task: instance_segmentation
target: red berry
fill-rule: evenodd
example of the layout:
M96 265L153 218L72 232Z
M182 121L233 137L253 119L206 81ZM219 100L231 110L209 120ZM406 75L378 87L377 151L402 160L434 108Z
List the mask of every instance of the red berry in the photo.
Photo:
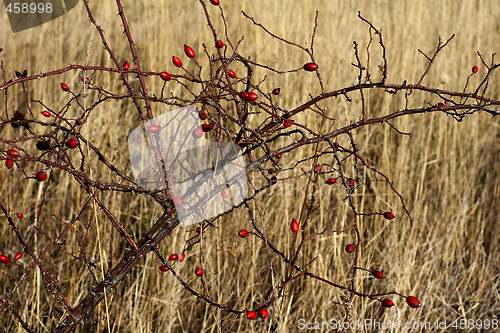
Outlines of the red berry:
M212 4L217 6L218 4L219 6L220 1L218 0L210 0L210 1Z
M438 103L438 107L444 107L444 104L442 103Z
M328 179L325 183L329 185L331 185L335 184L336 180L335 178L332 178Z
M82 81L86 84L89 84L90 80L88 77L82 77Z
M43 116L48 117L52 116L51 115L49 111L43 111L41 112Z
M214 125L213 123L209 124L203 124L201 125L203 132L208 132L213 129Z
M169 261L173 261L178 259L178 255L174 253L175 254L171 254L168 259Z
M322 167L320 165L316 165L314 168L314 169L316 173L320 173L322 171Z
M182 203L182 199L179 197L174 197L173 200L174 205L177 206L181 204Z
M292 124L290 123L291 122L285 121L283 126L286 128L292 126Z
M79 119L76 121L76 125L80 125L84 122L80 119Z
M221 48L225 45L224 44L222 40L217 40L216 42L216 46L217 48Z
M248 320L252 320L256 318L257 315L255 311L248 311L246 314Z
M396 216L391 212L386 212L382 215L387 219L392 219Z
M8 169L10 169L14 164L13 160L7 159L9 160L6 160L5 164Z
M386 299L382 301L382 305L385 307L389 307L387 308L394 306L393 300L392 302L390 299Z
M193 58L195 57L195 53L193 49L189 46L185 44L184 45L184 49L185 53L189 58Z
M226 198L227 197L227 193L224 189L221 193L222 198Z
M69 91L69 89L68 85L64 84L66 83L61 83L61 89L64 91Z
M268 313L267 309L260 309L258 312L258 316L263 319L267 318L268 317Z
M148 183L148 182L147 178L142 178L141 177L140 182L142 185L147 185Z
M251 92L246 96L246 100L251 101L255 101L258 97L258 95L256 94L257 93Z
M199 118L202 120L206 120L207 118L207 116L205 112L201 112L199 115Z
M412 296L408 296L406 300L407 304L411 307L413 308L417 308L421 306L421 304L419 300L416 297Z
M309 71L314 71L318 69L319 67L316 63L310 62L311 63L306 63L303 67L304 70Z
M125 61L123 64L122 69L127 70L130 68L130 65L128 61Z
M248 96L248 93L243 91L244 92L240 92L239 95L239 96L241 99L245 99L246 100Z
M297 233L299 229L299 225L298 222L294 219L292 219L291 226L292 231L295 233Z
M11 149L7 150L8 157L9 156L15 158L19 157L20 155L18 151L13 149Z
M173 56L172 58L173 64L177 67L182 67L182 61L177 57Z
M10 262L10 260L7 256L1 255L0 256L0 260L1 262L6 264Z
M185 258L185 253L182 253L180 257L179 258L179 262L182 262Z
M203 135L203 131L202 129L198 127L199 128L194 129L192 133L193 137L197 139L202 137Z
M236 73L234 71L230 70L228 70L228 75L232 78L236 78Z
M380 279L382 279L384 276L383 272L379 271L373 271L372 274L375 278Z
M472 69L473 74L474 73L477 73L478 71L478 66L474 66Z
M352 187L355 185L355 180L351 179L348 180L348 184L351 188Z
M273 174L274 173L274 169L271 168L267 170L268 172L268 174Z
M41 182L42 181L44 181L47 177L47 175L45 171L43 170L39 171L38 171L35 176L36 179Z
M164 80L166 81L170 81L171 79L171 78L170 74L164 71L160 73L160 77Z
M282 154L278 154L276 157L277 159L281 159L282 158Z
M201 277L203 274L203 270L200 268L196 268L195 270L195 274L199 277Z
M354 250L354 246L352 244L348 244L347 246L346 244L345 251L348 253L352 253Z
M226 147L226 143L224 142L220 142L218 143L220 148L222 148Z
M19 212L19 213L16 214L19 219L22 219L23 218L23 214Z
M161 131L161 126L157 125L152 125L148 127L148 131L153 133L157 133Z
M168 267L164 266L160 266L159 269L164 272L165 272L169 271Z
M274 90L273 88L272 94L274 95L278 95L280 92L280 88L275 88Z
M77 147L78 145L78 141L75 139L71 139L66 142L66 146L71 149L73 149Z
M22 258L23 254L24 253L20 252L16 254L14 258L16 260L18 260Z
M238 232L239 237L244 238L246 238L249 234L247 230L243 229Z

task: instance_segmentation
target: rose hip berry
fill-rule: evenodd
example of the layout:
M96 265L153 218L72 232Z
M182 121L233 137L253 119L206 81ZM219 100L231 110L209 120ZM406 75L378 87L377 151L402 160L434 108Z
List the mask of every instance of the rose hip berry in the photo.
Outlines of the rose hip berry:
M182 262L185 258L185 253L182 253L180 257L179 258L179 262Z
M252 320L256 318L257 315L255 311L248 311L246 314L246 316L248 320Z
M248 96L248 92L243 92L245 91L241 92L240 91L239 96L240 98L246 100Z
M178 255L174 253L175 254L171 254L168 259L169 261L173 261L178 259Z
M236 78L236 73L234 71L230 70L228 70L228 75L232 78Z
M283 126L286 128L292 126L292 124L290 123L291 122L285 121Z
M10 259L6 256L4 255L0 255L0 260L1 262L6 264L10 262Z
M174 197L173 200L174 205L178 206L179 205L182 203L182 199L179 197Z
M322 171L322 167L320 165L316 165L314 168L314 169L316 173L320 173Z
M65 143L68 148L73 149L77 147L78 147L78 141L75 139L71 139L69 140Z
M318 69L319 67L316 63L312 62L308 63L306 63L303 67L304 70L309 71L314 71Z
M388 307L389 308L393 306L394 306L394 304L392 300L388 299L384 299L382 302L382 304L384 307Z
M122 66L122 69L127 70L130 68L130 65L128 61L125 61Z
M160 73L160 77L165 81L170 81L171 79L171 75L167 72L164 71Z
M46 117L50 117L51 115L49 111L42 111L41 114Z
M411 307L413 308L417 308L421 306L421 304L419 300L416 297L412 296L408 296L406 300L407 304Z
M164 266L160 266L159 269L164 272L165 272L169 271L168 267Z
M189 58L193 58L195 57L195 53L193 49L189 46L185 44L184 45L184 49L185 53Z
M281 159L282 158L282 154L278 154L276 157L277 159Z
M35 176L36 179L41 182L42 181L46 180L47 176L46 172L43 170L39 171L38 171Z
M274 95L278 95L280 92L280 88L275 88L274 90L273 88L272 94Z
M173 64L177 67L182 67L182 61L177 57L173 56L172 58Z
M210 0L210 1L213 5L217 5L216 6L220 4L220 1L218 0Z
M292 231L295 233L297 233L299 229L299 225L298 222L294 219L292 219L291 226Z
M12 167L14 164L13 160L7 159L9 160L6 160L5 164L8 169L12 168Z
M201 128L197 128L195 129L194 129L192 133L193 137L197 139L202 137L203 135L203 130Z
M201 125L203 133L204 132L208 132L212 130L214 126L214 124L212 123L210 124L203 124Z
M11 149L7 150L8 157L9 156L15 158L19 157L20 155L18 151L13 149Z
M65 91L69 91L69 88L67 84L63 83L61 83L61 86L60 84L62 90Z
M383 272L379 271L373 271L372 274L375 278L380 279L382 279L384 276Z
M331 185L335 184L336 180L335 178L332 178L328 179L325 183L329 185Z
M16 254L14 258L16 260L18 260L22 258L23 254L24 253L20 252Z
M352 244L348 244L347 246L346 244L345 251L348 253L352 253L354 250L354 246Z
M391 220L389 219L394 219L395 215L391 212L385 212L383 215L385 218Z
M23 214L19 212L19 213L16 214L19 219L22 219L23 218Z
M202 120L206 120L207 118L207 116L205 112L201 112L199 115L199 118Z
M148 131L154 133L160 132L161 130L161 126L157 125L152 125L148 127Z
M246 100L250 101L254 101L258 99L258 95L256 93L252 92L251 92L246 96Z
M473 74L474 73L477 73L478 71L478 66L474 66L472 69Z
M268 317L268 313L267 309L260 309L258 312L258 316L263 319L267 318Z
M224 47L224 44L222 40L217 40L216 42L216 46L217 48L221 48Z
M350 179L348 180L348 184L350 187L354 187L355 183L355 180L354 179Z
M203 274L203 270L200 268L196 268L195 270L195 274L199 277L201 277Z
M249 234L247 230L243 229L239 231L238 234L240 238L244 238L248 237Z
M222 198L226 199L225 198L227 197L227 193L224 189L221 193Z

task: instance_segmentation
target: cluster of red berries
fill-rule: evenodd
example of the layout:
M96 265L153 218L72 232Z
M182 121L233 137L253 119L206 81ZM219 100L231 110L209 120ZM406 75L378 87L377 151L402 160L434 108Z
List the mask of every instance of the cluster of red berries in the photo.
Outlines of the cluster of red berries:
M246 316L248 320L252 320L256 318L257 316L263 319L267 318L269 313L268 314L268 310L266 308L262 308L257 311L258 312L252 311L247 311Z
M0 255L0 262L6 264L10 263L10 258L4 255ZM18 260L22 258L23 254L24 253L20 252L16 254L14 258L16 260Z

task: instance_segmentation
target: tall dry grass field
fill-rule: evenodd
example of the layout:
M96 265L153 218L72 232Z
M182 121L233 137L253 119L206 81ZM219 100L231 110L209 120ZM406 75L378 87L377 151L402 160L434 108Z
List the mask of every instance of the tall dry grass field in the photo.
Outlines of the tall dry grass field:
M346 176L357 177L360 185L353 196L359 212L393 211L397 218L388 221L379 215L359 216L362 241L358 266L383 271L387 278L375 281L367 271L358 271L358 291L369 294L392 292L418 296L423 306L415 310L407 306L403 297L391 297L397 305L383 312L379 301L356 296L351 309L351 321L370 319L382 322L429 322L437 333L436 323L447 320L446 332L458 331L450 325L457 319L500 319L500 254L499 247L500 177L500 130L497 119L486 113L476 113L459 122L441 112L399 117L390 122L407 136L399 134L386 124L374 124L353 132L361 154L368 163L387 175L402 196L414 221L412 227L399 199L386 182L367 182L379 177L371 172L359 173L353 164L346 163ZM492 53L500 51L500 8L497 1L263 1L221 1L228 24L228 35L234 43L243 38L238 53L282 71L299 68L310 60L305 53L270 36L242 16L242 10L277 35L309 48L316 9L319 13L314 52L327 92L357 83L353 41L359 44L361 62L366 63L366 47L369 40L368 25L356 17L358 12L383 31L388 63L388 83L417 83L428 62L418 49L431 55L439 40L457 35L439 55L421 84L462 92L473 65L479 65L479 73L470 78L468 92L479 84L486 72L477 54L479 50L489 64ZM349 293L307 277L287 283L286 296L272 303L268 319L251 321L213 308L187 292L171 274L159 271L160 261L150 252L112 294L96 307L86 324L78 326L77 332L301 332L299 322L342 320L346 309L332 302L344 303ZM311 185L306 177L282 180L252 201L258 226L279 249L289 249L293 236L288 223L308 210L307 200L315 190L316 203L307 232L326 232L306 243L297 263L303 266L316 257L307 270L343 285L350 285L353 258L344 252L345 245L356 240L351 233L332 233L352 225L352 214L341 185ZM201 290L201 281L192 273L202 257L205 270L205 282L213 300L242 310L262 303L277 282L268 267L285 276L287 267L254 236L241 240L236 232L243 228L251 229L244 206L214 221L216 228L207 228L201 255L199 245L189 249L185 262L176 264L176 270L194 289ZM4 7L0 6L0 56L7 80L15 78L14 71L27 70L29 75L77 64L113 66L81 3L68 14L36 28L12 34ZM172 55L183 56L183 44L192 45L200 63L206 62L202 42L212 54L213 39L199 1L125 1L124 5L143 71L181 73L171 64ZM0 169L1 202L12 212L23 212L24 218L16 224L35 250L47 247L48 239L36 229L40 228L53 238L89 199L71 176L56 173L56 184L43 194L44 185L31 178L28 182L18 170L8 170L2 162ZM82 253L97 266L92 271L100 282L112 257L116 264L128 247L97 205L91 207L71 229L62 248L77 257ZM130 100L112 100L97 106L82 130L114 165L130 171L127 136L140 122ZM11 305L36 332L51 332L58 325L61 307L48 290L41 270L31 269L11 300ZM136 241L141 238L163 211L147 197L129 193L103 192L100 198ZM321 93L316 76L304 71L279 75L257 67L254 77L266 80L259 87L265 91L282 88L275 102L288 111ZM59 281L70 303L76 304L89 293L95 283L86 265L54 246L44 257L44 264ZM314 113L301 112L293 119L316 129L340 128L361 118L359 92L351 93L352 103L341 96L322 101L318 106L327 110L330 118L321 126L321 117ZM119 61L132 60L114 1L90 1L90 7ZM25 83L29 94L52 108L61 109L68 97L58 87L64 81L75 91L81 91L80 70ZM392 113L405 107L404 92L391 96L376 89L364 96L368 118ZM196 234L196 225L176 229L159 247L164 256L182 252L186 240ZM282 166L290 168L277 179L298 176L312 161L293 169L294 162L311 155L315 145L307 145L281 158ZM12 257L22 249L5 217L1 215L0 253ZM0 265L0 299L13 290L22 272L16 265ZM117 75L99 71L93 83L110 91L126 93ZM95 158L85 166L89 177L118 181L118 177ZM9 111L26 110L26 100L20 84L9 90ZM0 315L0 326L7 332L24 332L18 320L5 309ZM371 57L372 81L380 80L381 49L374 36ZM411 97L409 107L420 107L440 102L416 90ZM500 100L500 75L493 71L487 97ZM184 86L169 83L165 94L190 98ZM11 140L22 132L7 125L0 129L0 140ZM160 95L163 81L147 76L146 81L151 94ZM216 29L223 35L223 25L218 11L206 1ZM90 106L98 97L91 92L78 102ZM155 116L170 110L163 104L152 104ZM31 175L38 167L26 162L26 173ZM77 108L70 106L68 116L78 117ZM19 264L29 265L31 258L24 255ZM251 121L259 125L263 120L258 113ZM258 181L258 174L248 173L250 181ZM0 106L5 106L5 96L0 90ZM85 245L81 241L91 221ZM186 69L195 70L191 62L185 61ZM40 115L41 107L36 105L35 114ZM349 145L344 136L338 142ZM468 328L460 332L483 331ZM325 328L313 332L331 332Z

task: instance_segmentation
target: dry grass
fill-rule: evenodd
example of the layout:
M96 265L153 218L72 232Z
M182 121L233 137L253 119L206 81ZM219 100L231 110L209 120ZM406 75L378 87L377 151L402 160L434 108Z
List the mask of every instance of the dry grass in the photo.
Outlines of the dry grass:
M382 269L388 278L376 282L365 276L358 282L367 293L396 291L421 298L423 306L416 311L406 306L403 299L394 297L397 306L382 313L378 302L358 297L353 305L353 318L403 322L426 321L433 325L443 320L499 318L500 253L498 236L500 197L499 176L500 137L498 121L485 114L476 114L459 123L441 113L399 118L393 124L413 136L400 136L383 124L367 127L355 134L363 155L389 177L405 199L415 222L412 229L397 197L383 181L358 188L355 202L361 212L394 210L398 218L389 222L378 216L362 218L363 242L360 266ZM364 50L368 39L368 28L356 17L358 9L379 28L383 23L391 83L417 82L427 63L416 49L429 53L435 49L438 38L456 37L439 57L424 81L424 85L461 91L472 66L480 64L475 51L479 51L488 59L500 46L500 8L497 1L361 1L263 1L221 1L229 24L229 35L233 42L245 36L239 53L279 69L294 69L309 61L304 53L269 37L241 16L241 9L275 33L299 44L309 43L315 10L320 10L315 52L328 91L351 85L356 81L352 43L355 39ZM150 253L107 301L94 310L99 322L80 326L78 332L102 332L109 324L112 332L298 332L298 320L323 321L343 318L344 310L331 301L341 301L345 294L316 280L302 279L292 283L286 293L295 295L273 303L269 319L248 323L241 317L218 312L184 291L171 275L158 272L159 261ZM202 254L211 298L222 303L232 298L234 308L251 308L264 300L273 284L269 274L255 282L271 259L280 274L285 274L285 266L252 237L242 241L237 236L237 230L250 227L243 209L217 220L218 229L209 229ZM201 42L210 48L213 43L198 1L129 1L124 2L144 71L172 70L171 56L181 54L183 44L192 45L203 60ZM66 15L42 26L11 35L6 13L2 11L0 47L5 49L0 55L9 78L26 67L29 74L48 71L84 61L93 29L81 4ZM13 212L22 211L26 217L18 225L35 249L47 246L47 240L32 227L36 222L53 237L64 227L51 214L69 221L87 200L73 179L58 172L55 186L49 190L43 212L36 209L42 195L40 185L1 165L0 172L2 201ZM318 186L319 205L310 223L311 231L329 231L308 244L299 260L302 264L317 256L311 270L336 282L347 283L352 269L349 256L342 251L352 235L330 233L353 223L340 187ZM279 183L252 204L260 214L257 222L279 248L290 249L289 220L300 215L305 194L306 179ZM126 137L139 121L129 102L113 101L97 108L84 131L113 163L127 169ZM84 254L106 270L111 242L116 261L125 250L123 241L97 208L72 230L65 249L76 255L86 226L93 220ZM53 296L46 291L40 272L32 269L12 301L25 320L42 332L50 332L56 324ZM150 201L137 195L103 194L102 200L137 240L162 212ZM93 280L82 263L54 250L46 254L46 265L63 284L70 301L75 303L89 292ZM320 92L312 76L302 72L289 75L278 75L258 70L256 76L268 75L261 89L281 87L280 106L291 109ZM110 45L119 59L131 59L114 5L91 1L97 22L102 25ZM60 93L59 82L77 86L80 74L76 71L27 84L30 94L58 110L67 97ZM352 94L352 104L339 97L321 103L336 120L335 128L360 118L358 95ZM375 91L366 97L369 116L387 114L405 106L402 96L392 98ZM200 260L200 247L194 247L177 269L194 288L202 288L192 271ZM179 229L161 246L162 253L180 252L195 226ZM3 216L1 228L0 251L11 256L21 250ZM12 290L21 272L16 266L0 266L1 296ZM111 62L96 37L91 63L111 67ZM102 168L97 160L91 161L88 171L94 176L116 181L116 176ZM109 90L119 90L118 77L100 74L94 79ZM9 91L9 105L25 108L22 92L19 86ZM0 321L8 332L24 331L4 310ZM310 146L282 159L283 166L312 153ZM500 99L499 75L495 73L491 81L490 98ZM319 129L319 119L303 112L296 120ZM414 93L410 106L425 105L427 95ZM11 139L21 132L8 127L1 129L0 137ZM159 94L161 81L149 77L149 89ZM216 9L209 7L218 30L223 31ZM380 62L380 53L372 52L372 72ZM173 95L183 94L181 85L171 87ZM480 82L480 74L471 78L472 87ZM154 109L156 115L167 111L164 106ZM95 97L91 93L84 102L91 103ZM355 176L351 164L346 174ZM6 102L1 93L0 106Z

